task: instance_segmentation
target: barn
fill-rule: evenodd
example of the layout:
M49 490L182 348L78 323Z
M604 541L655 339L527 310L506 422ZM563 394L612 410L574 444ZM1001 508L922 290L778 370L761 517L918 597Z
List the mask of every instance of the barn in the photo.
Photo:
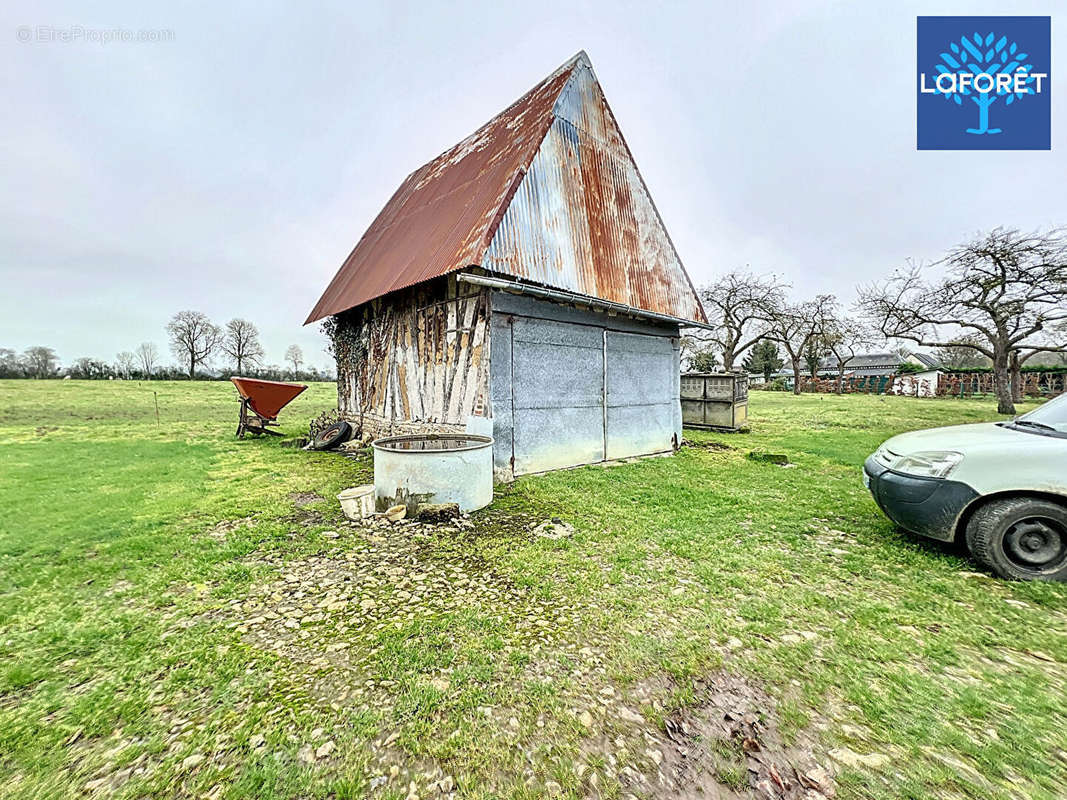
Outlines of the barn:
M570 60L477 131L408 176L357 243L306 320L323 320L337 361L339 410L364 436L461 431L493 435L495 476L503 481L524 474L671 450L680 442L679 359L681 327L708 325L701 306L584 51Z

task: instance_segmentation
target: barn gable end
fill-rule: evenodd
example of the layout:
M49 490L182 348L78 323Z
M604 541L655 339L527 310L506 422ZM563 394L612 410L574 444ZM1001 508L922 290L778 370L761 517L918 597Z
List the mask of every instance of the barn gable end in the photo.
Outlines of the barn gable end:
M554 118L499 223L481 264L484 269L556 288L685 319L706 321L698 299L584 53L577 59L552 111Z
M308 317L308 324L410 286L469 268L480 267L505 276L603 299L637 309L705 324L706 320L696 294L659 216L584 51L558 69L472 135L408 176L355 246Z

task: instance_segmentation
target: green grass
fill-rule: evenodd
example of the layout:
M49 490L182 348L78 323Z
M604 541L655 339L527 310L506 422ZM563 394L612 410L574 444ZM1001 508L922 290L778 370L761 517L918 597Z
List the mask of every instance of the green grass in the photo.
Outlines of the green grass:
M228 383L0 382L0 797L116 797L355 798L378 786L377 796L435 795L429 783L447 775L461 797L536 797L553 780L563 794L615 796L626 791L621 764L647 771L647 759L599 693L607 686L655 725L675 706L693 702L691 679L721 668L746 677L777 698L773 713L786 738L809 741L825 764L834 750L889 756L882 766L839 769L839 797L1060 797L1067 777L1067 586L1000 582L984 576L955 549L923 542L894 529L862 489L858 466L880 441L901 430L996 418L988 401L752 394L750 434L687 433L697 444L716 440L732 449L685 448L676 455L607 468L590 467L521 480L504 488L470 533L343 528L333 495L369 478L369 462L282 448L277 441L233 439L237 407ZM315 385L282 413L283 430L294 435L336 399L333 385ZM577 527L573 538L555 541L530 537L527 523L557 515ZM784 468L746 458L754 450L787 454L796 467ZM719 759L723 782L743 786L743 765ZM299 756L329 740L334 750L310 764ZM297 492L315 492L321 499L297 507ZM288 610L299 606L304 619L286 628ZM576 718L592 710L592 730Z

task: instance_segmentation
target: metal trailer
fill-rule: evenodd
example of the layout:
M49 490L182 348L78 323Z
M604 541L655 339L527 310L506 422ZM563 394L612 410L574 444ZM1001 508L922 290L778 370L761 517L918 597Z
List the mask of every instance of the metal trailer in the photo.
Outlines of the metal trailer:
M682 422L685 427L709 429L738 430L747 423L748 398L748 376L741 373L685 373L680 377Z

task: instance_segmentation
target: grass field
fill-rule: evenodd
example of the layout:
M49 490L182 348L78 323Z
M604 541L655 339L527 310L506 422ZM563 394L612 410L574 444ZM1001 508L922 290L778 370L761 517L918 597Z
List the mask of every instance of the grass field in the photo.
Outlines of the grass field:
M234 440L237 406L228 383L0 382L0 796L7 798L125 797L249 798L668 796L663 787L688 776L670 746L676 720L691 720L728 677L756 708L767 746L826 768L843 798L1063 798L1067 772L1067 586L997 582L951 549L918 541L892 528L863 490L858 465L883 439L901 430L996 418L989 401L753 394L750 435L691 433L694 444L675 455L607 468L591 467L519 480L465 528L359 527L344 525L333 497L341 488L369 480L370 461L282 448L277 441ZM721 797L743 797L750 754L724 739L707 754ZM333 385L315 385L282 413L283 428L294 435L335 400ZM531 535L531 525L552 516L574 525L574 535L554 541ZM755 449L787 453L796 466L788 469L746 458Z

